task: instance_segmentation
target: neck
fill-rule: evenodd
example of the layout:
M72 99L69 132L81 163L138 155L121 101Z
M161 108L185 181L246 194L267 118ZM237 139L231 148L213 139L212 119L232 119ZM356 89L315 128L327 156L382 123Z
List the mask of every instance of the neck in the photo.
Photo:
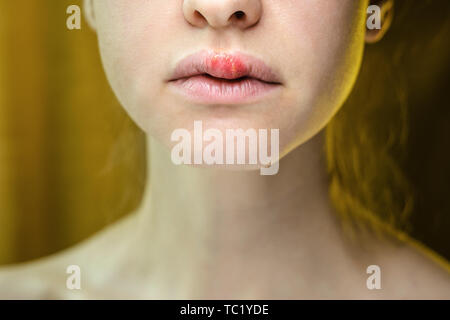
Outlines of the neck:
M153 282L159 281L174 290L193 296L209 296L230 293L238 289L244 296L273 289L267 281L267 277L274 279L295 270L308 274L303 280L322 276L319 269L331 256L342 252L339 225L328 196L328 184L323 147L323 131L281 159L278 174L271 176L262 176L259 171L233 171L173 165L168 151L150 138L148 140L148 181L142 204L137 213L139 221L139 231L135 234L138 247L142 248L140 264L147 264L151 270Z

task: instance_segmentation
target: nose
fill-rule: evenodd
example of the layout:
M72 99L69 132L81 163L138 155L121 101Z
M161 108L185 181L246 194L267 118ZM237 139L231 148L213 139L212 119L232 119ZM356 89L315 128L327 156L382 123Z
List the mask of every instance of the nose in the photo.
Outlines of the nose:
M262 11L262 7L261 0L184 0L183 5L183 12L186 20L193 26L201 28L208 26L215 29L221 29L233 26L242 29L247 29L257 24L261 17Z

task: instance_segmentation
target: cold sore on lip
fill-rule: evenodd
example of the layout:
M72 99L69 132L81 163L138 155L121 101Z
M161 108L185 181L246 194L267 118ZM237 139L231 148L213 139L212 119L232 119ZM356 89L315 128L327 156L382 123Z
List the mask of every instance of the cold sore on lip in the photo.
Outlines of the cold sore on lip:
M268 66L258 59L237 53L210 52L204 51L187 57L180 62L174 72L171 82L172 86L180 93L189 100L203 104L238 104L260 100L275 89L281 87L279 82L276 81L277 77Z
M244 63L238 58L234 56L223 54L215 54L212 58L207 60L207 64L210 64L210 66L213 70L217 70L224 74L224 77L230 79L235 79L247 74L248 70Z

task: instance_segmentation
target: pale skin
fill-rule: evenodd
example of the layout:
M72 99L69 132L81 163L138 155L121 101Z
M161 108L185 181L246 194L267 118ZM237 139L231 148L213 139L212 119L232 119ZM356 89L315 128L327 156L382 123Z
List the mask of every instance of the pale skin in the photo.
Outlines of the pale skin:
M7 267L0 274L0 298L50 298L73 299L85 298L190 299L325 299L336 298L349 299L450 298L450 276L444 263L412 241L399 246L367 235L364 247L353 244L343 236L337 215L328 197L328 182L324 162L323 142L324 128L346 98L356 78L365 42L378 41L388 28L388 22L377 32L365 32L365 10L369 1L336 0L332 1L213 1L165 1L94 0L85 2L87 18L99 37L100 49L108 78L114 91L131 118L147 133L148 167L147 187L140 207L125 218L71 249L33 262ZM279 96L237 109L220 106L220 110L190 105L167 90L165 81L172 65L186 51L191 52L205 46L246 50L261 57L283 75L283 88ZM195 119L203 119L208 125L223 129L230 127L280 128L280 170L276 176L261 176L258 170L226 170L208 167L175 166L170 157L170 132L176 128L188 128ZM66 287L66 267L79 264L82 272L82 290L69 291ZM366 285L368 265L379 265L382 273L382 290L369 290ZM249 19L236 21L228 18L236 11L243 11Z

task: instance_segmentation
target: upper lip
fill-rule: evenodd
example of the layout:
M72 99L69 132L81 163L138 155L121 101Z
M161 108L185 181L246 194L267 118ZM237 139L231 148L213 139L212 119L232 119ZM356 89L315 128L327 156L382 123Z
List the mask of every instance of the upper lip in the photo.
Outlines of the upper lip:
M200 75L208 75L217 78L229 80L233 80L247 77L257 79L264 82L276 84L281 84L281 78L278 73L271 68L263 61L252 56L237 52L230 53L218 51L205 50L188 56L180 61L176 66L174 71L169 80L173 81Z

